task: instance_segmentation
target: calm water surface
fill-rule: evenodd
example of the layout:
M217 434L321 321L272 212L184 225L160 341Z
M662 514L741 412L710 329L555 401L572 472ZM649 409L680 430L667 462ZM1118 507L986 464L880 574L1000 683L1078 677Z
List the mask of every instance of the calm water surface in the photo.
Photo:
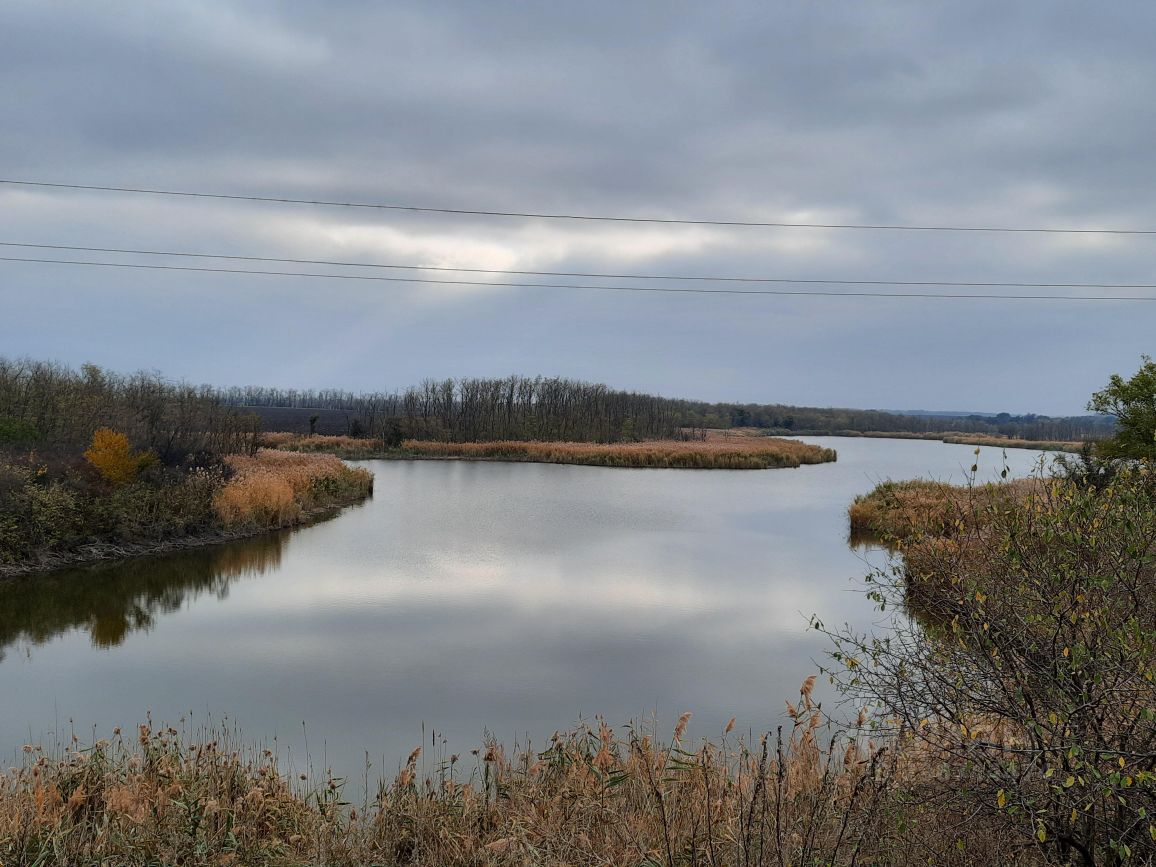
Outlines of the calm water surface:
M369 462L377 480L374 499L316 526L198 552L75 571L0 586L0 755L15 753L23 743L107 734L145 719L236 724L250 742L273 740L303 767L306 737L313 766L361 777L365 751L388 770L434 729L461 753L478 745L487 730L506 742L543 739L597 713L616 724L652 716L671 724L682 710L693 711L692 732L712 735L734 715L743 729L768 730L825 653L824 640L806 627L812 613L827 622L870 626L875 615L857 583L881 553L852 550L847 543L846 504L882 479L924 476L961 481L974 459L972 448L925 441L805 438L838 449L838 463L790 470L746 471L635 470L526 464L435 462ZM1011 449L1007 463L1016 476L1029 472L1040 454ZM1004 463L998 450L983 449L980 476L993 479Z

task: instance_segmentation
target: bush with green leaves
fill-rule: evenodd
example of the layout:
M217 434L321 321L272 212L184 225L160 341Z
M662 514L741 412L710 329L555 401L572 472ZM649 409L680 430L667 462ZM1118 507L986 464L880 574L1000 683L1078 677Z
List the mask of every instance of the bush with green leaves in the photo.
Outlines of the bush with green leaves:
M991 503L984 521L962 524L958 535L906 545L890 566L871 575L869 594L883 609L898 612L885 633L861 635L849 629L827 630L836 641L834 677L847 693L875 708L893 734L914 740L930 761L939 762L951 785L939 788L935 797L954 799L960 815L997 820L1018 833L1024 847L1036 847L1047 861L1086 864L1156 861L1156 488L1147 466L1127 467L1100 489L1059 478L1046 480L1024 500ZM918 617L905 616L911 605Z
M1115 416L1117 430L1113 436L1098 443L1097 452L1107 458L1156 459L1156 364L1149 356L1142 356L1143 362L1138 372L1126 380L1119 375L1113 375L1105 388L1093 395L1088 405L1090 411Z
M75 541L81 531L84 522L79 498L64 482L49 479L43 467L0 465L0 562L18 562L40 551L52 550Z
M0 415L0 444L24 444L33 443L39 439L39 431L31 422L9 416Z

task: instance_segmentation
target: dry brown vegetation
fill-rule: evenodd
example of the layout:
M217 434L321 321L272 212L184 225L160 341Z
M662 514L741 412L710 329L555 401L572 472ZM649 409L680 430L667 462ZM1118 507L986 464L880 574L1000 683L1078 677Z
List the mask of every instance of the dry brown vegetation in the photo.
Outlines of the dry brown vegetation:
M931 480L891 481L880 483L868 494L857 496L848 510L852 535L874 536L884 541L897 542L911 541L925 537L951 537L963 524L985 520L994 508L1006 507L1023 501L1030 493L1039 489L1040 479L1033 478L974 486L958 486Z
M213 508L225 526L248 525L273 528L286 526L298 522L311 513L362 498L372 491L373 476L366 469L349 467L336 457L328 454L309 454L261 449L254 455L232 455L224 459L234 474L213 498Z
M1078 453L1084 448L1085 443L1076 441L1033 440L980 435L957 434L942 437L943 443L993 447L1000 448L1011 448Z
M554 735L541 751L527 750L511 757L493 741L467 755L425 757L417 748L392 781L384 781L355 806L345 804L339 781L313 782L281 773L271 752L244 755L231 735L185 739L175 730L141 727L134 744L118 736L83 750L75 743L56 756L28 746L24 765L0 779L0 861L6 864L364 865L369 864L481 865L633 865L906 864L913 851L937 864L1033 863L1030 850L1022 860L1006 834L983 818L960 824L949 805L923 793L925 775L899 751L846 735L822 740L822 717L809 698L814 678L807 680L788 729L751 743L732 735L733 721L715 742L686 743L687 713L664 744L650 732L606 726Z
M602 444L563 442L534 442L512 441L474 443L457 443L409 440L403 443L403 450L420 457L542 462L619 467L717 469L761 469L789 467L835 461L836 451L792 440L767 437L737 437L729 440L714 438L703 440L660 440L632 443Z
M300 435L287 432L269 432L261 435L261 445L266 448L302 452L315 452L356 456L364 456L382 452L383 448L380 440L361 438L343 435Z
M1000 448L1010 448L1078 453L1084 449L1086 443L1078 441L1054 440L1038 440L980 434L973 434L954 432L904 432L870 431L864 432L844 431L835 435L843 436L873 438L929 440L947 443Z
M263 434L262 445L284 451L329 453L348 458L418 458L544 462L618 467L720 469L758 469L792 467L836 460L836 451L789 439L773 438L752 430L718 431L711 430L696 438L620 443L602 443L506 440L475 442L460 442L408 439L392 450L385 448L380 440L331 435L296 435L289 433Z

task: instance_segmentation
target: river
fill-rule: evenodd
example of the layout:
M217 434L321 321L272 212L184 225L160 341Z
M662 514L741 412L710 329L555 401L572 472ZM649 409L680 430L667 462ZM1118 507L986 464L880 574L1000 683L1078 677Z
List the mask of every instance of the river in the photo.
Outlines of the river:
M742 731L765 731L781 721L784 703L824 657L825 640L807 627L809 617L867 628L875 615L858 582L883 552L849 547L845 507L880 480L921 476L961 482L975 458L972 448L930 441L805 437L839 451L838 463L765 471L636 470L518 463L366 462L376 475L374 499L314 526L207 549L70 571L0 585L0 754L15 756L24 742L89 741L151 718L195 730L201 726L235 728L247 743L274 746L297 768L356 777L390 771L422 741L464 755L489 732L507 744L544 741L552 732L601 715L614 725L655 717L668 729L682 711L692 711L692 735L715 735L732 715ZM984 447L979 458L981 480L995 478L1004 465L1000 451ZM1010 475L1030 473L1040 453L1008 450Z

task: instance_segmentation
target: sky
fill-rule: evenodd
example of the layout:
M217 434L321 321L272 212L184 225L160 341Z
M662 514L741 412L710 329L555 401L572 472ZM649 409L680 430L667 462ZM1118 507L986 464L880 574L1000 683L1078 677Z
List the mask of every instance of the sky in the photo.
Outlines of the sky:
M743 221L1156 229L1154 6L1049 0L1016 2L727 3L317 2L49 3L13 0L0 5L0 177L19 180L464 209ZM1156 302L1120 302L716 295L408 283L146 270L0 261L0 355L95 363L123 371L150 369L191 382L394 390L432 376L560 375L672 396L827 406L1078 413L1112 373L1131 373L1151 349ZM0 241L460 268L808 279L1156 283L1156 235L958 233L649 224L472 216L138 195L0 184ZM2 248L0 256L454 278L449 274ZM1156 295L1156 290L988 289L998 293ZM966 289L772 285L757 288L950 292ZM572 284L655 285L657 281L571 279Z

